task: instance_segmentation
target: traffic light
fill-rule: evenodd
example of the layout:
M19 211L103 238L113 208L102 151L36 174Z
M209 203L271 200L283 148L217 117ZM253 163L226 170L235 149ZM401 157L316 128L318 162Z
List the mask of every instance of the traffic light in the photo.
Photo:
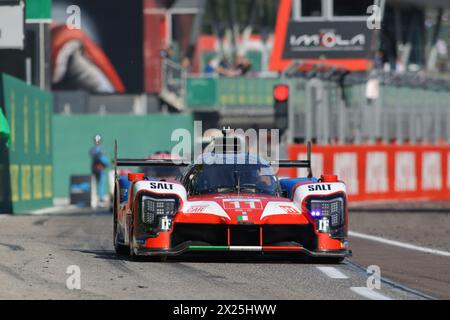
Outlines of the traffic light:
M281 85L276 85L273 92L274 100L274 120L275 128L279 129L282 133L288 128L289 104L289 86L283 84Z

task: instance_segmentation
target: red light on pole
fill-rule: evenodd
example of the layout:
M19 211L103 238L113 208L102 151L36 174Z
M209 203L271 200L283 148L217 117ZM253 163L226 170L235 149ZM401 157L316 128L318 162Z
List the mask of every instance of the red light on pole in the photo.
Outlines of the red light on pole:
M289 87L286 85L278 85L274 87L274 98L278 101L284 101L288 100L289 96Z
M279 129L282 133L288 128L289 106L289 86L284 84L274 86L273 90L274 102L273 109L274 107L274 123L275 127Z

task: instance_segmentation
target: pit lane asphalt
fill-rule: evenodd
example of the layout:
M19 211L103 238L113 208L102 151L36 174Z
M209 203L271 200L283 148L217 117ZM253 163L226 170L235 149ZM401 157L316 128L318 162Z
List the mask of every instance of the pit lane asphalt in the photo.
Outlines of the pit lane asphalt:
M450 299L450 257L427 253L384 244L360 238L350 236L349 241L354 254L350 261L362 266L379 265L383 277L391 279L396 282L439 299ZM408 244L449 252L450 248L450 210L447 203L445 207L424 207L428 204L417 204L415 210L411 204L409 211L404 209L398 210L393 205L391 210L385 209L380 211L374 210L356 210L350 211L350 229L365 234L379 237L383 239L398 241Z
M78 213L31 216L3 216L0 220L0 299L366 299L359 293L366 286L367 274L349 261L339 265L325 265L332 268L328 275L318 269L319 265L295 262L281 258L275 259L236 257L230 259L195 257L180 258L163 262L136 262L117 257L113 251L111 214L98 211ZM387 283L383 282L380 290L375 290L379 297L395 299L420 299L424 297ZM67 268L72 265L80 266L81 273L81 290L70 290L66 288ZM331 277L339 273L345 277L340 279ZM350 288L363 288L359 291Z

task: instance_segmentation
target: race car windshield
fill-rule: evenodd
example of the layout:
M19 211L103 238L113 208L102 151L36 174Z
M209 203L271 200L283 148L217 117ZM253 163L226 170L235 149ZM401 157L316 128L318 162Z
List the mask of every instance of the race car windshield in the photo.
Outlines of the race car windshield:
M255 165L233 165L200 165L196 166L189 178L189 191L191 195L197 195L218 193L222 194L235 193L239 193L262 194L276 196L279 194L279 189L278 182L271 167L259 164Z

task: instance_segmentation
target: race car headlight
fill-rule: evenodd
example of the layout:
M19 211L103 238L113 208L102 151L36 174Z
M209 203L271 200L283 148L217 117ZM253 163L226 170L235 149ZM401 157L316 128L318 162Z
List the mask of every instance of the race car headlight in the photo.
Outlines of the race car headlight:
M335 198L328 200L311 200L310 207L310 213L312 217L319 220L324 218L328 218L331 229L342 225L345 223L344 206L344 202L342 198Z
M150 224L154 224L156 219L161 216L172 217L175 215L175 211L176 203L175 199L163 199L165 198L158 199L146 196L142 197L142 219L143 223Z

